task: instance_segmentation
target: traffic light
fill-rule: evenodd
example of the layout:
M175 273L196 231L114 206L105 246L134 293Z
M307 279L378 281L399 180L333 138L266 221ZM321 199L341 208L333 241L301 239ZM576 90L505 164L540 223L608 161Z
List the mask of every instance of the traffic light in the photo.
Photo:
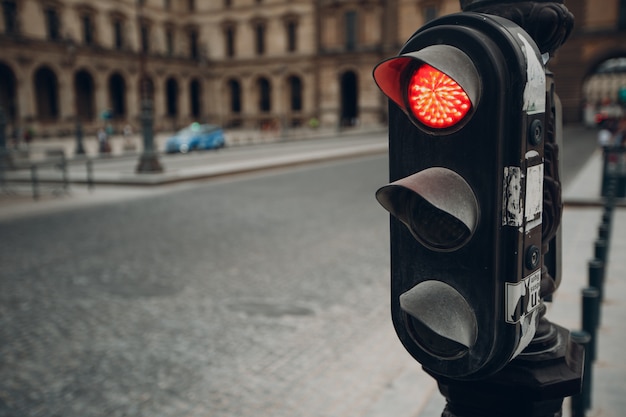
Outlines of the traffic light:
M543 146L546 99L545 71L541 55L531 37L512 21L495 16L476 13L457 13L432 21L417 31L407 42L398 55L377 65L373 75L378 86L389 99L389 154L391 183L377 191L376 198L391 214L391 307L394 326L400 339L410 354L432 373L456 379L479 379L497 372L526 347L535 334L540 303L543 185Z

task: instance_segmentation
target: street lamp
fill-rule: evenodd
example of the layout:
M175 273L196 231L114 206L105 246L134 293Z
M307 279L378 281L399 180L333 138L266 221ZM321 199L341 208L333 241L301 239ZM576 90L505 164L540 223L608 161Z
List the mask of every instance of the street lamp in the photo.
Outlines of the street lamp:
M148 82L145 69L147 51L142 44L141 33L141 20L143 13L143 0L137 0L138 20L137 18L140 35L139 46L140 68L139 73L141 85L141 111L140 116L142 128L143 142L143 151L140 156L136 170L137 173L159 173L164 170L159 161L157 152L154 148L153 121L153 110L152 101L149 96L148 91Z
M6 116L2 107L0 105L0 171L3 171L8 168L12 166L12 160L9 152L6 147L6 130L7 120Z

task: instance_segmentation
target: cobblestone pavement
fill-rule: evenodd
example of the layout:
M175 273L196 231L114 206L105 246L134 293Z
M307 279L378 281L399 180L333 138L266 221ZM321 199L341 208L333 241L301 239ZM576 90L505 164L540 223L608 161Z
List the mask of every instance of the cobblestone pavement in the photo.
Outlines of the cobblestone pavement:
M169 416L376 417L386 415L379 405L399 375L420 368L400 346L389 321L387 217L373 199L373 190L386 179L385 156L355 162L337 173L332 166L298 169L286 175L255 176L255 180L173 188L171 192L45 214L0 221L0 262L3 266L0 287L0 416L31 417ZM419 373L409 413L435 393L433 380Z

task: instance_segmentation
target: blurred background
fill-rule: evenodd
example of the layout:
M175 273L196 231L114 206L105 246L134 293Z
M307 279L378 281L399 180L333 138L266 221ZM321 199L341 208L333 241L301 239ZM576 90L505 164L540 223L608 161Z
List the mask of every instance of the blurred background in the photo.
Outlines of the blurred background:
M414 31L431 19L461 10L457 0L2 0L0 26L0 122L13 169L2 171L0 201L0 417L49 416L205 416L438 417L444 407L435 383L404 350L394 333L389 314L389 271L388 214L375 202L374 191L387 182L387 100L372 81L372 70L379 61L396 54ZM601 166L597 132L623 114L626 80L626 0L567 0L565 4L577 19L573 34L550 62L565 118L562 183L570 195L592 199L564 213L564 283L557 296L556 322L572 329L578 325L578 297L598 209ZM597 383L606 389L597 404L623 411L623 361L605 360L603 369L617 373ZM178 147L172 155L164 154L168 140L183 129L213 133L209 153ZM142 128L148 120L160 168L150 174L136 173L137 159L146 146ZM623 325L621 296L608 304L606 327Z
M70 1L3 0L0 24L0 105L6 113L8 136L20 140L71 135L79 121L86 134L94 135L99 127L121 134L126 124L138 130L142 96L153 101L156 131L175 131L195 121L233 128L273 131L308 128L343 128L385 125L387 103L370 78L375 63L396 53L411 34L428 20L460 10L458 0L380 1L321 0L309 1L251 0L122 0L99 2ZM584 122L590 126L599 112L611 113L626 85L626 52L622 41L626 24L626 7L623 0L567 0L566 5L576 18L574 33L549 65L555 74L566 123Z

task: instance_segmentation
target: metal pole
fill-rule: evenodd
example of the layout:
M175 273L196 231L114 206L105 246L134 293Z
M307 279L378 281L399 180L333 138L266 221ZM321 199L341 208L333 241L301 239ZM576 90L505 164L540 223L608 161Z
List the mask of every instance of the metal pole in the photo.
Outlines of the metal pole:
M92 159L88 158L86 162L87 178L88 190L92 191L94 187L93 172L93 163Z
M158 159L158 153L154 150L153 129L153 119L151 102L148 98L142 101L142 115L143 143L144 147L143 152L140 157L136 170L137 173L158 173L164 171Z
M31 165L31 178L33 194L33 199L38 201L39 197L38 181L37 170L37 166L38 165L35 164Z
M10 154L6 146L6 130L7 120L6 116L2 107L0 105L0 164L3 168L5 167L9 168L13 167L13 162Z
M592 369L590 360L585 360L582 391L571 398L571 417L585 417L587 408L590 403L591 393L591 384L592 374L591 376ZM585 352L587 355L589 345L591 341L591 337L586 331L573 331L571 334L573 340L577 343L585 348Z
M597 345L597 329L599 321L598 315L599 309L599 303L600 297L598 289L591 287L587 287L582 290L582 327L584 331L588 333L591 337L587 358L591 361L595 361L597 357L596 347Z
M153 124L153 120L152 103L148 93L148 81L146 77L146 68L147 51L143 50L143 45L139 44L139 60L141 87L141 119L143 138L143 151L140 156L136 170L137 173L159 173L164 170L159 161L157 152L154 149ZM137 12L138 28L141 28L141 20L143 16L143 2L137 1Z
M82 125L77 116L76 123L75 133L76 135L76 152L75 150L76 155L83 155L85 154L85 150L83 144L83 134Z

